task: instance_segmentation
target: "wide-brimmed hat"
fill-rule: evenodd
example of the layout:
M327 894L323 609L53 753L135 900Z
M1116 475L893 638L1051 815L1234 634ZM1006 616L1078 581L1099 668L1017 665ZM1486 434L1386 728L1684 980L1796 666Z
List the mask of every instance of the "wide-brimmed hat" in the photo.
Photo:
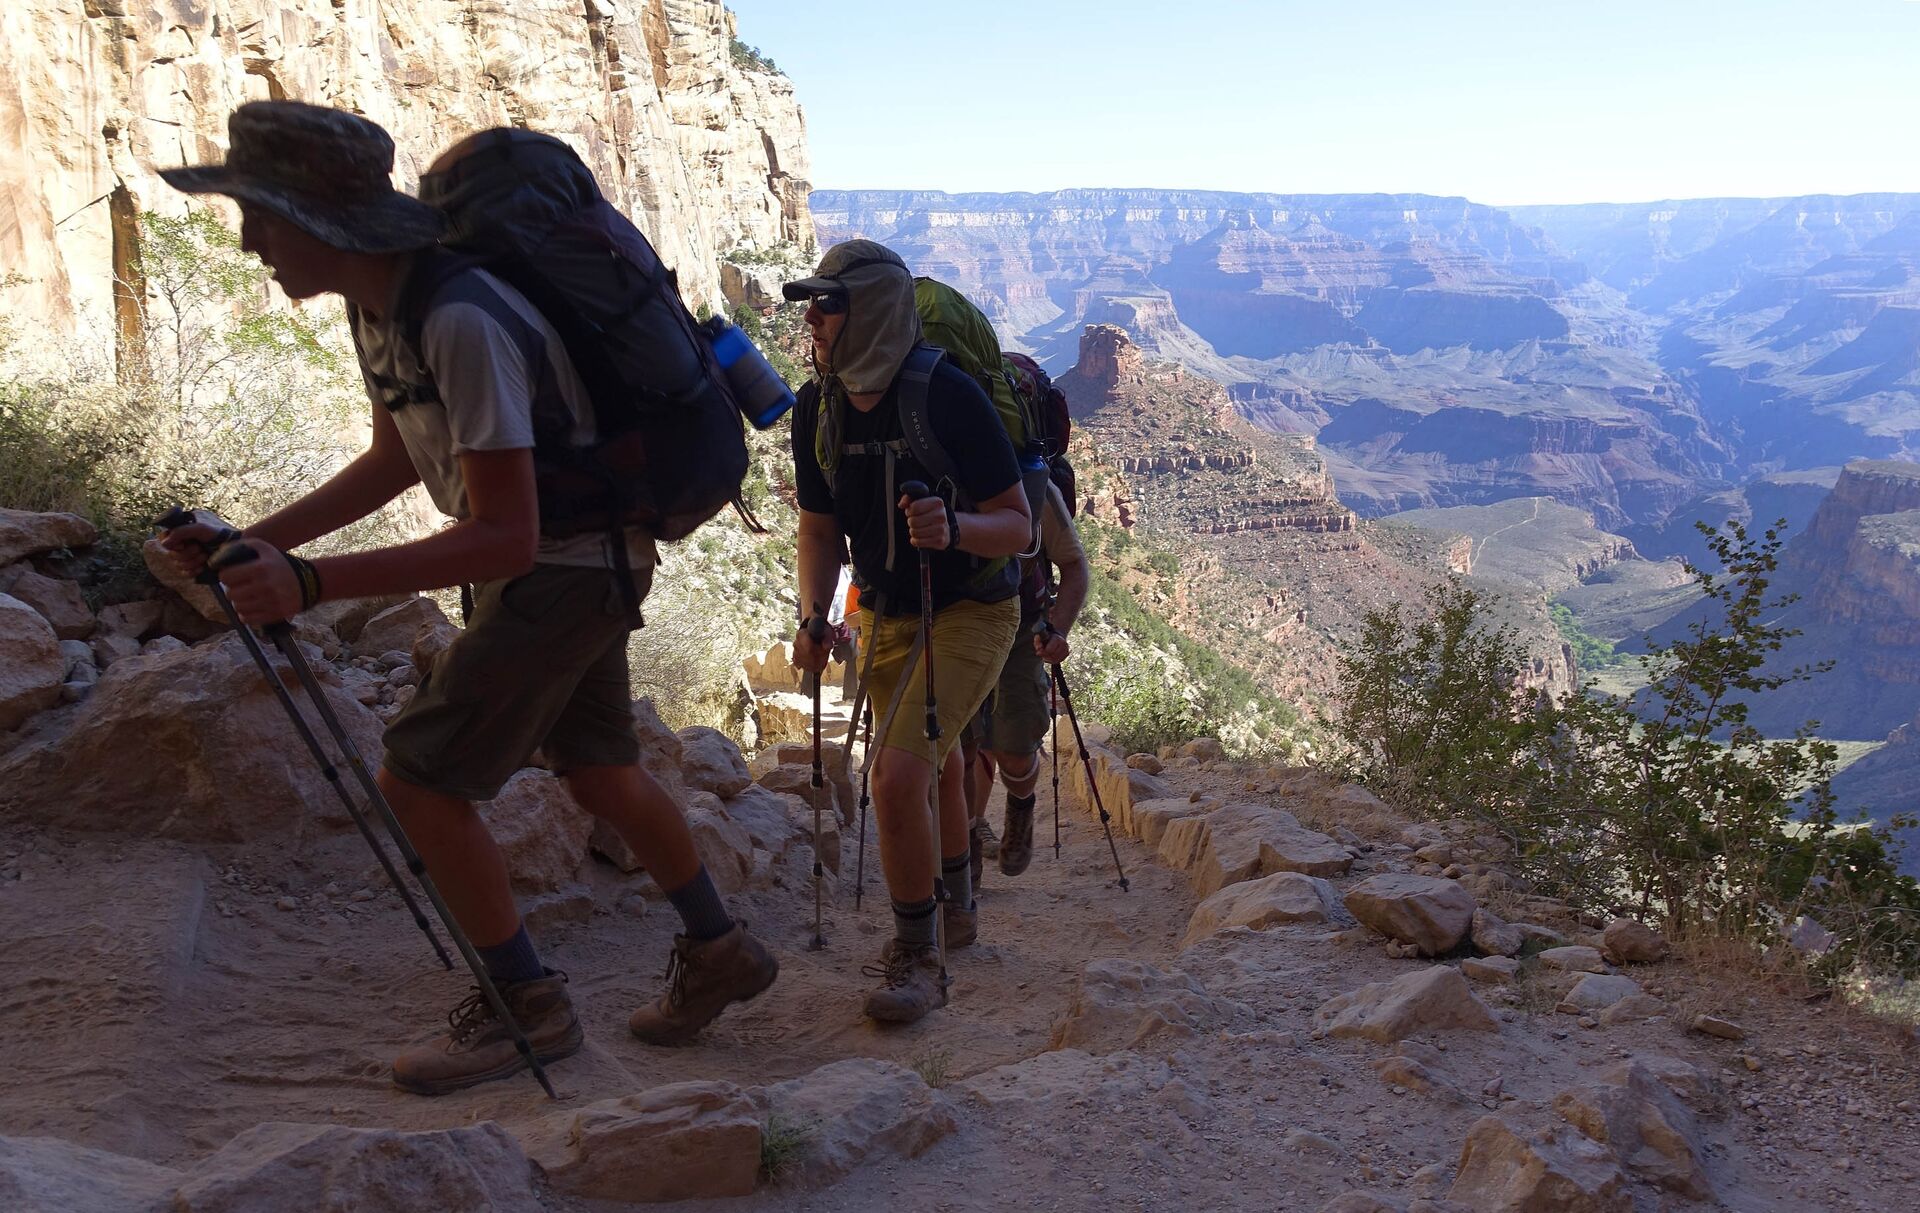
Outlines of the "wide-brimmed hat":
M192 194L217 193L270 210L329 246L351 252L375 254L408 252L436 243L447 225L440 211L394 188L391 178L396 146L385 130L369 120L341 110L290 101L259 101L242 104L229 116L229 147L224 164L162 170L160 175L172 186Z
M783 295L788 301L798 302L822 295L847 294L852 287L898 275L910 279L912 275L898 254L880 243L866 239L854 239L837 244L826 251L812 276L783 284Z

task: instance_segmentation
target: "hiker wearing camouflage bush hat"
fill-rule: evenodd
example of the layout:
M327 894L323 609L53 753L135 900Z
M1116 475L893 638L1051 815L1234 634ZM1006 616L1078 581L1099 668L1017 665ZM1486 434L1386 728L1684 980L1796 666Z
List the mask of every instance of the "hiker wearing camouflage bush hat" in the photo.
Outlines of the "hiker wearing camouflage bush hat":
M251 102L232 114L226 163L164 173L181 190L224 194L240 201L242 247L260 257L288 296L342 295L371 404L371 446L322 485L230 538L199 522L161 523L180 571L200 574L209 544L227 544L213 564L240 621L269 627L321 602L470 586L465 630L422 671L417 691L388 724L374 788L392 808L448 909L449 931L476 972L477 990L448 1016L448 1032L398 1055L391 1068L396 1085L419 1094L440 1094L572 1055L584 1041L565 976L545 966L516 905L507 863L473 802L493 799L539 752L574 800L623 839L678 912L684 932L675 940L666 991L629 1019L630 1032L652 1045L685 1042L733 1003L755 996L776 980L778 961L730 915L698 851L681 804L641 766L627 661L627 639L657 564L654 525L620 514L580 530L548 526L560 512L544 468L593 452L598 404L573 356L606 361L606 344L563 338L557 266L589 265L619 284L666 281L637 267L645 239L604 203L587 167L558 140L521 130L480 132L436 160L423 185L482 232L520 221L548 236L564 221L608 238L592 256L530 267L496 245L434 248L449 224L440 211L393 188L394 142L375 124L350 113L292 102ZM293 552L375 512L417 482L453 523L405 544L304 559ZM650 318L683 303L650 294L624 314ZM450 201L466 186L475 200L465 211ZM732 401L723 421L740 429ZM686 332L665 333L681 351Z

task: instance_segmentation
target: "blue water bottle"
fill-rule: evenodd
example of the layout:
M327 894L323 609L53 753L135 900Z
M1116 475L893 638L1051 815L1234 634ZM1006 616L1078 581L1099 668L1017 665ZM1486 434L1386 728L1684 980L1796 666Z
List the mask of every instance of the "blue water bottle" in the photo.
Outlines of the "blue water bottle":
M715 315L703 323L703 331L744 415L756 429L767 430L796 403L793 392L744 331L724 317Z

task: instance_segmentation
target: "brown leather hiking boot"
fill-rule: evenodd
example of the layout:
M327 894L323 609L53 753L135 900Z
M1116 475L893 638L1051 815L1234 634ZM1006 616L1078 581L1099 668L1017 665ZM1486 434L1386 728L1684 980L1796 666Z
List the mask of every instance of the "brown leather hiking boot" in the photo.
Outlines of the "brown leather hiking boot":
M746 933L745 924L738 921L728 933L709 941L695 941L676 935L667 973L667 988L656 1002L638 1009L630 1018L629 1029L641 1040L654 1045L672 1045L688 1041L734 1002L750 1000L770 986L779 974L778 962L760 942Z
M526 1067L508 1030L477 987L448 1015L449 1033L403 1052L392 1064L393 1081L403 1090L435 1096L511 1075ZM542 1065L573 1055L583 1044L583 1034L565 988L567 975L549 970L544 978L499 985L502 999Z
M965 948L977 941L979 913L977 901L965 909L961 909L956 902L949 900L942 909L946 934L946 944L949 949Z
M1006 808L1004 827L1006 834L999 847L998 863L1000 871L1007 876L1020 875L1031 863L1033 849L1034 803L1018 807L1010 796Z
M943 979L938 947L934 945L906 945L896 939L889 941L883 951L880 966L864 966L862 974L883 978L883 984L867 996L865 1014L878 1021L909 1024L947 1003L947 984Z

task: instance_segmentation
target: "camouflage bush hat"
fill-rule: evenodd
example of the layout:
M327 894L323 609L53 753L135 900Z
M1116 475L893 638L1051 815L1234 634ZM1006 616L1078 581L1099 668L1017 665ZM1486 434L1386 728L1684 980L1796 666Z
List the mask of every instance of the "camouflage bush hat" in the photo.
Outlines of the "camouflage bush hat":
M191 194L217 193L270 210L329 246L349 252L380 254L415 250L438 242L447 224L438 210L394 188L391 178L396 146L379 125L346 111L291 101L259 101L242 104L229 117L229 147L224 164L162 170L160 176L176 188Z

